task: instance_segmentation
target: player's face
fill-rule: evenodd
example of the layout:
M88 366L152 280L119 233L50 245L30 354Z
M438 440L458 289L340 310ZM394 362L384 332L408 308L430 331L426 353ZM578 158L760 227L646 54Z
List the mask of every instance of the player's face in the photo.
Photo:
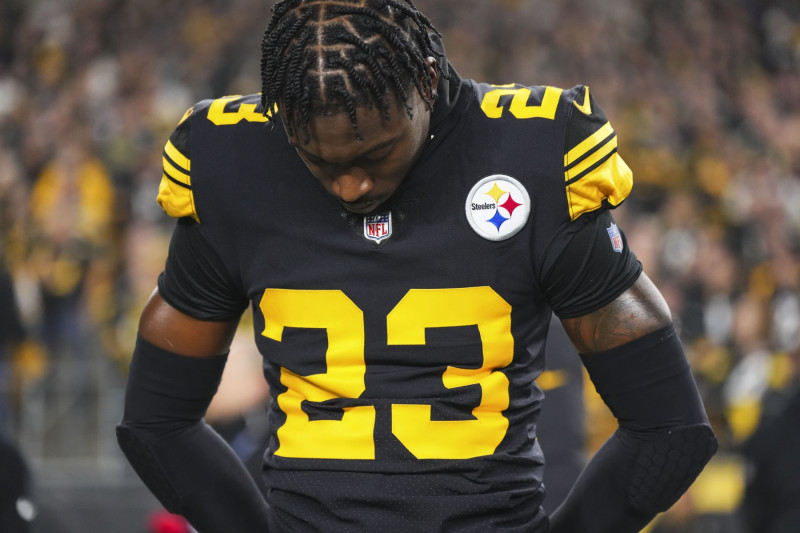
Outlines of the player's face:
M390 117L387 121L379 109L362 106L357 108L358 127L363 140L357 139L349 116L346 112L329 116L319 116L311 119L309 125L309 141L305 144L301 127L295 130L300 134L290 138L300 157L326 190L340 201L344 208L353 213L364 214L375 210L395 192L422 154L429 138L430 110L422 98L414 91L412 100L413 118L393 98Z

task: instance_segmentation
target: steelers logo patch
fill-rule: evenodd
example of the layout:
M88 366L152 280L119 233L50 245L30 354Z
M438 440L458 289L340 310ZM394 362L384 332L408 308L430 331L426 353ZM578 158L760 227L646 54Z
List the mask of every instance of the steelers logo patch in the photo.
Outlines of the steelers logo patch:
M531 205L530 198L526 190L519 181L509 176L497 174L486 177L477 182L468 195L465 206L466 217L470 225L477 234L486 239L493 241L499 241L507 239L516 234L526 223L530 214Z

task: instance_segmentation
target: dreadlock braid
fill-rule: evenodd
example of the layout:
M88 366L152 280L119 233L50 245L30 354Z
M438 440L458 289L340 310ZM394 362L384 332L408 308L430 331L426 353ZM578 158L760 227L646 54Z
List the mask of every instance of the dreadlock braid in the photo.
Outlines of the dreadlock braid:
M356 137L360 138L356 116L357 106L375 106L388 119L390 112L390 96L393 92L411 118L413 109L409 101L413 90L417 91L430 108L435 88L425 60L428 56L442 57L434 48L429 34L441 35L410 0L279 0L272 9L272 18L264 34L261 47L262 109L267 113L280 103L285 124L290 135L294 135L296 126L302 128L307 140L309 119L320 114L345 112L349 115Z

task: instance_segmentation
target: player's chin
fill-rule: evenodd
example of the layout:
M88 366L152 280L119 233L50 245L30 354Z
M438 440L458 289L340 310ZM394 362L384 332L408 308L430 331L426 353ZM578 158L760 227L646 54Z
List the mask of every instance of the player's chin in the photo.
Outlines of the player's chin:
M368 214L376 210L383 203L383 199L373 199L371 200L361 200L354 202L340 202L343 207L350 213L363 215Z

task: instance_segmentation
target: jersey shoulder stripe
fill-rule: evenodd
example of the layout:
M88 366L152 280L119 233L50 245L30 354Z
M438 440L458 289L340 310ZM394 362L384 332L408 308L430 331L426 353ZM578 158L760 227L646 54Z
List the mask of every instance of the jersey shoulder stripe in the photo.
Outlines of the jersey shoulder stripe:
M612 207L619 205L628 195L632 188L632 171L617 152L617 134L586 86L578 86L565 93L565 97L571 100L573 105L569 106L570 114L568 119L564 160L564 177L569 210L571 220L575 220L584 213L594 211L606 204Z
M187 120L194 114L194 106L186 112L166 143L162 155L162 176L158 191L157 202L168 215L175 218L190 217L199 222L199 218L195 208L192 190L191 173L191 164L189 146L191 120Z
M197 223L201 221L195 204L191 170L191 138L192 128L202 136L205 127L231 127L245 123L261 123L269 121L272 113L267 116L262 112L260 104L260 94L226 96L211 100L203 100L188 110L181 119L165 145L162 160L163 173L158 192L157 202L168 215L175 218L192 217Z

